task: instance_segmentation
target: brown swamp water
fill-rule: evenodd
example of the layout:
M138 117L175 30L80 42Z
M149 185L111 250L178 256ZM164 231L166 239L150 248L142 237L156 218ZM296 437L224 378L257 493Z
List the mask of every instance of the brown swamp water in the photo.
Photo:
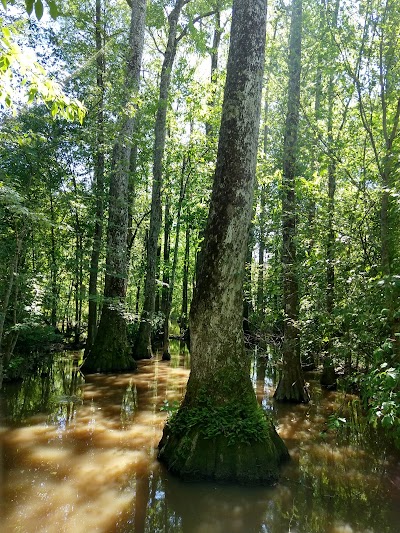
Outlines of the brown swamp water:
M346 415L346 405L352 398L339 393L323 392L310 374L312 401L308 406L279 406L272 401L273 380L267 376L265 364L254 365L252 376L259 400L265 408L271 411L279 432L290 449L291 461L283 467L280 483L271 488L250 488L200 484L185 484L169 475L156 459L157 447L167 414L160 410L166 400L171 404L182 397L189 372L189 355L176 345L172 361L168 363L157 360L139 362L138 372L121 375L80 375L71 355L58 358L49 374L33 376L21 384L7 384L1 394L0 457L0 533L89 533L93 532L176 533L396 533L400 532L400 456L360 420L357 431L342 431L340 436L327 428L327 417L334 412Z

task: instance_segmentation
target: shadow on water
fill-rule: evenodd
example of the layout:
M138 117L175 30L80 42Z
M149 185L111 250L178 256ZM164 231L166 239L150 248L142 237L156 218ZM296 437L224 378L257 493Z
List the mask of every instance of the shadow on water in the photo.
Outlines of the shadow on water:
M313 402L306 406L277 405L271 400L275 377L264 359L259 359L252 367L251 375L258 399L263 408L270 411L281 435L289 447L292 459L283 469L280 484L271 488L249 488L200 484L185 484L170 476L156 460L157 446L167 414L160 408L182 398L189 372L190 357L185 347L174 341L171 363L155 360L139 362L138 372L119 375L80 375L78 363L80 354L59 355L48 373L29 377L21 384L7 384L0 397L1 405L0 448L1 452L0 479L1 532L6 533L16 532L107 532L264 533L396 533L400 530L400 470L399 455L359 419L360 423L338 433L328 429L327 420L332 413L349 414L354 405L353 397L321 390L315 375L309 374Z

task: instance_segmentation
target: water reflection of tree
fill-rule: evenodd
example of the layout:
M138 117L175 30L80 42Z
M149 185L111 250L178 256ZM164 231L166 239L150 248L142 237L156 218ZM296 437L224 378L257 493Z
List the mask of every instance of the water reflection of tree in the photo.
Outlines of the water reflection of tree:
M350 524L358 530L372 530L381 532L390 531L390 527L383 526L387 521L388 506L380 479L380 474L384 469L384 457L378 457L367 454L363 457L361 452L349 446L338 447L323 444L318 447L311 445L309 449L304 449L300 457L298 483L293 485L293 505L297 516L296 523L300 526L300 530L312 533L324 530L324 523Z
M66 422L71 421L74 415L76 404L83 402L80 387L84 380L79 370L78 361L75 354L71 357L57 356L49 367L42 368L36 373L27 377L20 383L7 384L5 388L4 401L4 413L10 421L19 422L39 413L49 415L49 422L57 424L60 419Z
M138 397L136 385L130 380L128 385L125 391L122 399L121 408L121 422L122 428L129 427L133 420L136 412L138 408Z

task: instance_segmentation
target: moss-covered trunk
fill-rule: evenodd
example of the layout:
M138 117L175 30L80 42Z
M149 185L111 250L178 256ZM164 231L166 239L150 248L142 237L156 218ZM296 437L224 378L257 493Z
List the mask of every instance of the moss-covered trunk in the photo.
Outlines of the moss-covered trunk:
M174 473L189 481L205 479L250 484L274 483L277 479L279 464L287 455L286 447L259 406L250 379L250 358L245 354L242 323L244 270L252 208L265 45L266 3L262 0L235 0L233 6L232 30L216 170L209 214L198 272L197 284L190 315L192 367L185 398L179 410L166 425L160 445L159 458Z

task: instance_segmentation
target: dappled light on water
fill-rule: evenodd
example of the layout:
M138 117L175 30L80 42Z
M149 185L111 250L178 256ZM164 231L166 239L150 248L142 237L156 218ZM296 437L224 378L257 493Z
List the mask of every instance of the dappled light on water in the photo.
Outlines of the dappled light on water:
M8 384L1 396L2 420L0 431L2 459L0 475L1 532L46 532L51 533L124 532L247 533L251 532L292 533L396 533L400 522L400 475L399 456L365 426L335 433L328 425L328 416L334 413L346 416L354 397L321 391L314 376L309 374L312 402L307 405L277 405L271 399L275 377L263 361L252 366L252 378L259 403L272 414L279 431L289 447L292 460L283 467L280 484L271 488L250 488L182 483L168 474L156 459L158 445L167 414L183 396L189 371L189 355L175 343L171 362L163 362L157 359L139 362L138 372L116 375L81 375L73 356L58 359L48 377L41 376L31 377L21 384Z

